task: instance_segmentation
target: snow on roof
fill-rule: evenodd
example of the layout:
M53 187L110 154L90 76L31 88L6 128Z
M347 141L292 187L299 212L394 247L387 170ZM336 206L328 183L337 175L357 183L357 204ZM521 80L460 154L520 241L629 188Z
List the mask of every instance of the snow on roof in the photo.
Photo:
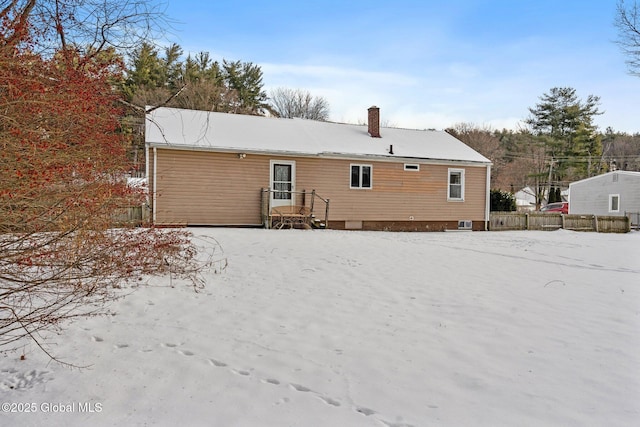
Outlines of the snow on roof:
M575 185L581 185L584 183L605 179L608 177L616 174L623 175L640 179L640 172L634 171L616 170L612 171L598 175L580 180L570 183L569 186L570 188Z
M298 119L286 119L170 108L158 108L147 114L145 140L151 146L169 146L188 149L225 150L266 153L330 156L366 156L396 158L409 158L468 162L491 163L488 159L444 131L385 128L381 129L381 138L370 137L366 126ZM393 154L389 153L392 146Z

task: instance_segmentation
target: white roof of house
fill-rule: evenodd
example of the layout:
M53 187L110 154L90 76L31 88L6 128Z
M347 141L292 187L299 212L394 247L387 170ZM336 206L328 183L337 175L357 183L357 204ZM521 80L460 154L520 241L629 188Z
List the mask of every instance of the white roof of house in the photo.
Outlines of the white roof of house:
M570 188L576 184L581 185L588 182L593 181L604 179L608 179L606 177L610 176L615 174L624 175L635 178L640 179L640 172L635 171L615 170L617 171L612 171L599 175L594 176L570 183L569 186Z
M514 196L516 200L516 206L535 206L536 199L535 192L531 187L527 186L520 190L515 193Z
M152 146L166 146L178 148L244 152L326 156L406 158L467 162L491 163L488 159L444 131L385 128L380 129L381 138L369 137L367 126L315 121L302 119L286 119L169 108L158 108L147 114L145 141ZM393 154L388 153L392 145Z

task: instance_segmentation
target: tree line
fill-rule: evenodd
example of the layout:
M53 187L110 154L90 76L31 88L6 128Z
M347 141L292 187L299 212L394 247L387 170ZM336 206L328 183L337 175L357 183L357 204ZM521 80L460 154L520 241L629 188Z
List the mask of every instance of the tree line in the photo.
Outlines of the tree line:
M329 104L325 98L313 95L303 89L279 88L272 90L269 97L264 89L263 74L260 66L250 62L225 60L217 61L212 59L210 53L202 51L194 55L188 54L185 58L183 50L176 42L163 49L144 41L140 46L133 49L123 60L126 65L120 84L122 95L130 109L125 121L132 136L131 155L133 162L132 173L141 174L144 169L144 114L148 106L160 106L227 113L254 115L269 115L286 118L300 118L324 121L329 119Z
M130 52L125 59L126 66L124 78L122 82L122 91L127 101L137 106L158 105L180 108L241 114L258 115L270 114L279 117L291 118L296 117L323 121L329 119L329 105L325 98L314 96L302 89L278 88L272 90L270 96L265 92L261 67L251 62L233 61L224 59L220 62L212 59L210 53L203 51L194 55L188 54L185 58L183 48L175 43L162 49L146 42Z
M163 105L180 108L254 115L262 114L270 108L267 95L263 88L263 73L259 66L250 62L232 61L223 60L222 63L212 60L208 52L201 52L193 56L189 54L183 59L184 53L181 47L175 43L166 48L161 54L158 48L145 42L131 52L127 59L126 73L122 85L124 95L129 102L142 107L149 105Z
M538 103L529 109L530 114L522 123L522 127L517 130L494 130L489 127L475 125L471 123L459 123L446 130L493 161L491 182L494 189L513 193L525 187L532 188L538 206L558 189L567 188L569 183L578 180L613 170L622 170L640 171L640 134L630 134L615 131L609 127L602 133L594 124L594 117L600 114L598 96L590 95L584 100L579 98L575 89L568 87L556 87L541 96Z
M570 182L614 170L640 171L640 133L631 134L617 131L608 126L604 131L595 128L593 118L601 113L598 107L600 98L591 94L584 100L580 99L572 87L554 88L541 96L537 105L529 109L531 115L523 121L523 127L518 130L497 130L468 123L457 123L448 131L492 160L494 164L491 181L498 197L500 193L512 193L525 187L533 189L538 208L544 199L558 200L558 189L567 187ZM614 24L618 32L617 44L625 55L629 73L640 77L640 9L637 1L616 0Z
M598 96L588 95L583 101L571 87L556 87L542 95L518 130L494 130L469 123L456 123L448 131L493 161L492 187L505 191L516 191L524 187L535 188L536 196L541 203L553 189L568 186L569 182L595 175L613 169L640 170L638 136L621 133L609 128L602 134L594 124L595 117L601 114ZM232 113L259 115L270 114L285 118L298 117L316 120L328 120L329 107L326 100L299 89L279 88L267 95L263 88L263 73L259 66L250 62L221 60L215 62L207 51L185 57L182 48L174 43L162 50L148 43L143 43L128 56L125 77L122 83L122 91L127 101L141 108L148 105L164 105L173 107ZM144 143L142 120L134 146L135 158L141 160Z

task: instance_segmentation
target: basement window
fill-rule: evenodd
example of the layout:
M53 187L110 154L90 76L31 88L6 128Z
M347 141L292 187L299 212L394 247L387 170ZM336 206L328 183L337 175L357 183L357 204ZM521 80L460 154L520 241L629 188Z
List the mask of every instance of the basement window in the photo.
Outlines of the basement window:
M372 188L372 165L364 165L352 164L351 167L350 188L355 189L368 189Z
M459 220L458 223L458 229L461 230L472 230L473 226L472 225L472 221L470 220Z
M407 171L419 171L420 169L420 165L418 164L404 164L404 170Z

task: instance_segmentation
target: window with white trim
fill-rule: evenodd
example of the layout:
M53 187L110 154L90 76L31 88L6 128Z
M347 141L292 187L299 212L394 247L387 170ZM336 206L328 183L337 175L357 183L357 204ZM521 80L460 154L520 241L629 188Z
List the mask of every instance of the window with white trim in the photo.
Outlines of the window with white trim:
M405 162L404 166L404 170L407 171L419 171L420 169L420 165L418 164L406 164Z
M350 188L355 189L372 189L372 165L352 164L351 165Z
M620 210L620 198L619 194L610 194L609 197L609 212L619 212Z
M464 201L464 183L465 169L454 169L450 168L448 171L448 195L447 199L451 201Z

